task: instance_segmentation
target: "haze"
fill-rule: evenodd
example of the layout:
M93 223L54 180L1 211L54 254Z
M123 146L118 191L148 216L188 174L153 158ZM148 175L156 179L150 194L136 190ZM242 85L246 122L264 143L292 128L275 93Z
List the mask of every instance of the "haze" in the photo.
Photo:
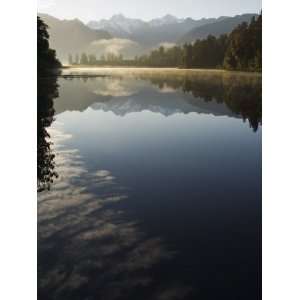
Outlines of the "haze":
M161 0L144 1L136 0L112 0L108 1L100 0L38 0L38 11L44 13L63 19L69 19L78 18L85 22L92 20L98 20L104 18L110 18L113 14L121 13L128 17L148 20L162 16L167 14L171 14L181 18L189 17L194 18L226 16L231 16L246 13L258 13L261 9L261 0L255 0L186 0L182 1L168 0L161 1Z

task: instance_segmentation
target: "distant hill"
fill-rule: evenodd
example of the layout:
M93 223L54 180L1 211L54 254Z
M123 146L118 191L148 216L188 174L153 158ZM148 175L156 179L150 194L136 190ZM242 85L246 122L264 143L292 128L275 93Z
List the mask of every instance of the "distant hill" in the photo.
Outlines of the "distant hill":
M38 14L41 19L49 26L48 30L50 35L50 47L56 50L58 58L63 62L66 62L68 54L77 52L79 53L83 51L94 41L104 39L109 39L113 37L107 31L101 30L95 30L88 27L84 23L77 19L71 20L60 20L49 15L43 14Z
M87 25L77 19L71 20L61 20L46 14L37 14L49 25L50 43L50 47L57 51L57 55L62 63L66 63L68 58L69 53L73 55L85 52L89 54L94 54L98 57L111 53L117 55L121 54L127 58L132 58L137 55L142 55L162 45L166 47L170 47L176 44L180 44L203 38L210 34L217 36L224 33L229 33L237 25L245 21L248 23L255 14L248 14L232 17L222 16L218 18L202 18L197 20L190 18L180 18L170 15L148 21L144 21L140 19L127 18L121 14L115 15L108 19L102 19L98 21L90 21Z
M207 24L194 28L180 38L178 41L179 44L187 43L195 41L197 39L203 39L207 37L209 35L219 36L222 34L226 34L231 32L237 25L242 23L243 22L247 22L248 24L253 16L257 17L259 15L255 14L244 14L242 15L238 15L234 17L229 17L210 24Z
M161 18L154 19L148 22L138 19L127 18L121 14L112 16L110 19L102 19L98 21L90 21L87 25L91 28L105 30L115 37L128 39L141 44L141 46L148 48L157 46L162 43L175 43L180 37L188 32L192 29L207 24L209 24L223 20L229 17L209 18L204 18L197 20L189 18L181 19L171 15L167 15Z

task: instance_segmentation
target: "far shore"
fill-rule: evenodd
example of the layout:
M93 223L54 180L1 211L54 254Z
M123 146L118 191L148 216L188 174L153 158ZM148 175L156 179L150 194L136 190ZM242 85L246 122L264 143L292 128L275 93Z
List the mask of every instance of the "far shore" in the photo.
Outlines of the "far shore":
M196 68L187 69L175 67L151 67L129 66L108 66L86 65L63 65L62 69L63 71L63 75L69 75L73 70L76 72L82 72L86 75L91 74L89 75L94 75L99 72L106 74L111 72L114 73L124 73L125 71L131 73L158 73L163 72L176 75L195 74L207 74L232 75L237 74L235 75L256 76L262 76L261 72L236 71L232 71L223 69L194 69Z

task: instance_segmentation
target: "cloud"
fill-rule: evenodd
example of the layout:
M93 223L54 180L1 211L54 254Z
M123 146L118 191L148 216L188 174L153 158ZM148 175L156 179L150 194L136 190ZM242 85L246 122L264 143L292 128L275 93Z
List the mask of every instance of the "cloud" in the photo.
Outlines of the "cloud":
M127 39L113 38L113 39L106 40L108 39L102 39L94 41L91 43L88 50L91 51L102 54L105 54L112 53L116 55L123 54L127 54L136 50L140 47L139 44L131 40Z
M167 248L163 240L159 237L150 237L142 231L137 220L128 220L124 212L111 206L112 203L118 202L127 198L126 190L115 183L108 184L107 177L113 177L110 171L103 169L92 172L88 172L77 149L66 149L64 145L64 138L68 139L70 135L60 132L60 125L54 123L52 133L56 132L52 139L56 147L56 157L60 157L60 161L56 165L59 176L54 183L51 190L40 193L38 199L38 244L39 258L47 257L47 264L40 258L38 262L40 272L39 293L46 296L51 290L51 297L63 299L66 294L82 294L84 299L94 299L100 292L106 300L115 300L130 294L133 289L144 287L151 290L155 295L150 299L176 299L175 295L186 296L185 292L180 285L170 282L165 282L163 291L157 290L154 280L151 275L151 269L164 261L171 261L177 253ZM101 182L105 184L106 188L99 190ZM100 291L98 288L100 283L102 287ZM96 188L99 193L93 193Z

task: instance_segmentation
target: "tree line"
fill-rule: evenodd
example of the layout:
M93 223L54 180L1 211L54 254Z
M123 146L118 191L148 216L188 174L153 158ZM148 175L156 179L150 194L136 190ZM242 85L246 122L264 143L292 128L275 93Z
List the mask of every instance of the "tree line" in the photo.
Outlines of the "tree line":
M97 59L96 55L92 54L88 54L84 52L79 55L77 52L75 55L69 54L68 57L68 63L71 65L99 65L103 64L118 65L126 63L129 61L133 61L131 60L126 60L124 59L122 54L117 55L113 53L107 53L105 56L104 54L99 57L99 59Z
M53 74L53 71L56 70L61 67L61 63L59 61L56 56L56 52L55 50L50 48L49 45L49 40L48 25L44 23L45 22L38 17L37 18L37 73L38 77L42 76L46 76L50 74Z
M69 64L76 64L105 65L119 65L149 67L167 67L190 68L223 68L229 70L256 71L261 71L262 67L262 13L257 18L253 17L249 24L245 22L239 25L229 34L224 34L218 37L210 35L205 39L197 40L193 43L187 43L182 46L175 46L170 48L166 48L162 46L157 49L153 50L147 55L137 56L133 59L124 59L122 55L115 55L110 53L105 56L103 54L98 60L94 54L87 55L83 52L80 57L77 53L73 58L71 54L69 56Z
M50 126L54 119L54 114L53 99L58 97L57 82L57 74L61 65L59 61L56 57L56 52L49 47L49 35L47 29L48 27L38 16L37 21L37 190L42 191L50 188L54 178L58 176L55 170L55 164L54 160L55 156L52 150L50 141L49 140L50 136L47 129Z

